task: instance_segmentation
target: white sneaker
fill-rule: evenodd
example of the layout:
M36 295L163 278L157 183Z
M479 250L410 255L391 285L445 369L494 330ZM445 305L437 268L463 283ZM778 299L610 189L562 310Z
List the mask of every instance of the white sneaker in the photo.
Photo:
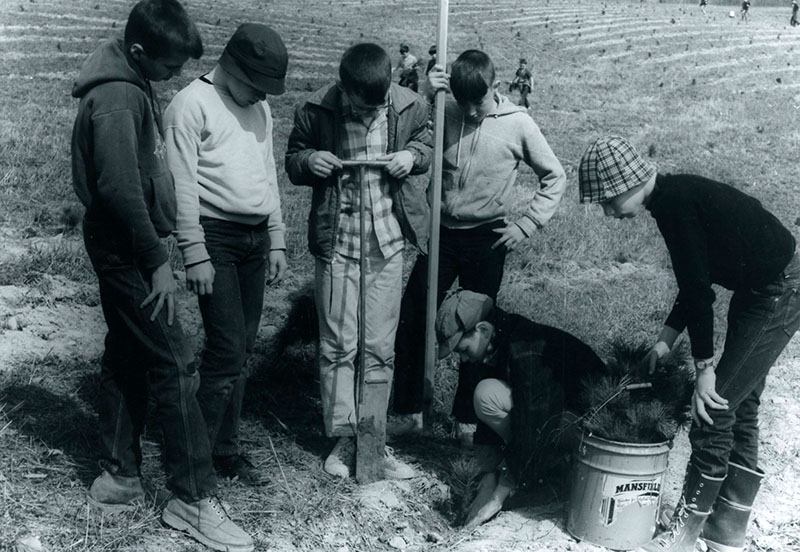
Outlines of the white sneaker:
M324 465L324 471L331 475L342 478L346 478L350 476L350 471L355 459L355 439L352 437L340 437L331 452L326 459Z
M402 480L417 477L416 471L409 465L397 459L394 455L393 449L387 446L385 449L385 453L383 463L385 478Z
M396 416L387 422L386 433L388 437L397 437L407 435L414 435L423 433L423 412L406 414Z

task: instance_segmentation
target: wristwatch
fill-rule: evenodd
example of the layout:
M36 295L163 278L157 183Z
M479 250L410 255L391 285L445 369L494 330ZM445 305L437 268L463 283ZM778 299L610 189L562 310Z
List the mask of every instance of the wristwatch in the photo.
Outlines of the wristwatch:
M697 371L700 372L710 369L713 371L714 367L713 359L707 359L703 360L699 359L695 359L694 364Z

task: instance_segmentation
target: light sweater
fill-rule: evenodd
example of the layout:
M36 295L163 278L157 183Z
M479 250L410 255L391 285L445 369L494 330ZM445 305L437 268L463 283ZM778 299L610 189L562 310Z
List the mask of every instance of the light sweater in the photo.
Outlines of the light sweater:
M268 103L264 101L245 107L239 106L229 94L203 77L192 82L175 96L165 112L165 136L168 164L174 177L177 203L176 236L186 267L210 259L205 246L204 234L199 218L203 216L249 225L256 225L267 219L271 250L285 249L285 226L282 219L272 137L273 123Z
M523 107L513 105L506 97L496 95L497 109L477 124L467 122L455 100L448 99L445 110L441 224L449 229L466 229L504 219L508 213L520 161L532 168L540 183L536 192L522 216L514 221L528 237L535 229L544 226L553 215L564 193L567 182L565 172L536 124Z

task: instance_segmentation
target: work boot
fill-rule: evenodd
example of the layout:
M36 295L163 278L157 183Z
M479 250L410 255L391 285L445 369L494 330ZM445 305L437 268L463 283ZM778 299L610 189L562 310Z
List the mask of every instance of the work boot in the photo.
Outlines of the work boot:
M404 414L396 416L387 423L386 431L387 437L396 437L410 435L417 435L423 433L423 412L418 413Z
M177 530L184 531L198 541L214 550L226 552L250 552L254 550L254 543L251 537L230 519L218 499L211 497L188 503L177 497L173 497L162 512L162 521L167 525Z
M731 462L726 480L722 486L714 506L714 510L707 521L702 530L701 539L706 545L709 552L740 552L744 550L745 537L753 503L759 490L764 473L757 468L752 470L738 464Z
M215 454L212 458L214 467L217 473L220 477L232 480L237 480L249 486L259 486L263 485L267 482L267 478L258 470L245 455L240 454L220 456Z
M415 478L417 475L416 471L409 465L397 459L394 455L393 448L386 446L385 449L385 453L383 461L384 475L386 479L395 479L400 480Z
M135 476L124 476L116 475L104 470L93 482L87 496L87 501L107 513L116 513L133 510L138 505L144 504L144 493L140 478Z
M333 449L326 459L324 465L324 471L331 475L338 477L345 478L349 477L355 458L355 441L353 437L340 437L337 441Z
M682 495L668 528L665 532L636 550L636 552L694 552L695 545L704 523L709 516L714 502L725 478L716 478L702 474L693 467L689 467Z

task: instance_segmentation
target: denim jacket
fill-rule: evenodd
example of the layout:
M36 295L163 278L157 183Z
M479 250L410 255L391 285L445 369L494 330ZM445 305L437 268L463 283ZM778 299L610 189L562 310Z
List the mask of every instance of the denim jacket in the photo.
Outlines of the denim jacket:
M330 151L341 158L341 88L335 84L313 94L306 102L297 107L286 153L285 164L290 180L295 185L313 187L308 239L309 249L313 255L324 260L332 259L338 229L341 200L341 192L336 174L323 178L315 176L309 169L308 159L315 151ZM394 211L405 238L425 254L429 229L430 209L426 194L428 179L427 172L430 165L432 152L432 136L428 123L429 107L422 97L407 89L392 83L390 91L391 102L388 109L388 153L405 150L413 152L416 160L409 176L402 180L390 179Z

